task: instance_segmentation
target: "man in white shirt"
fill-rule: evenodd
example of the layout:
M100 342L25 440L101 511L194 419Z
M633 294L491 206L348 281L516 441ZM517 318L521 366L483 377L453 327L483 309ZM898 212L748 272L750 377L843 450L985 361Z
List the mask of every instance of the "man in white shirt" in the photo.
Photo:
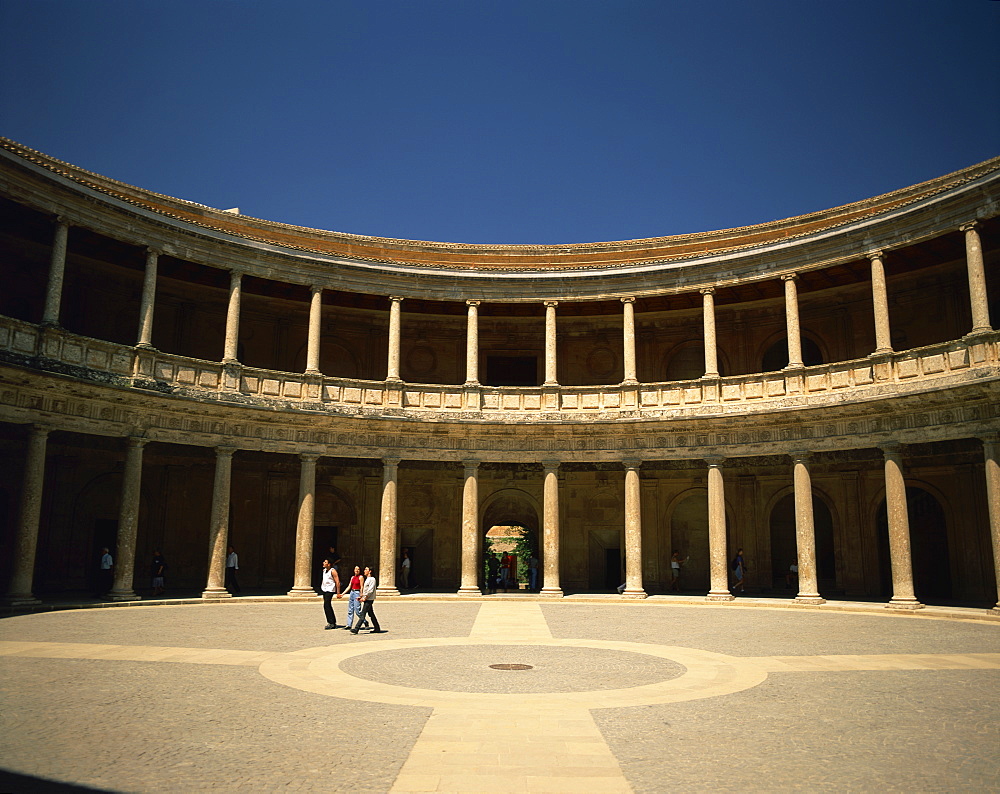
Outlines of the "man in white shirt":
M322 564L323 570L321 587L323 599L324 610L327 622L325 629L333 629L337 628L332 603L332 599L335 594L338 599L342 597L340 590L340 582L338 572L329 559L324 559Z
M374 627L372 633L381 633L380 625L373 610L373 603L376 597L376 590L377 582L370 567L366 566L364 570L365 579L360 599L362 603L362 610L355 627L351 629L351 633L356 635L360 627L369 617Z
M113 587L113 559L107 547L103 547L99 565L99 578L97 595L100 596L106 595Z
M225 588L232 593L240 593L241 589L237 579L238 563L238 556L231 544L228 548L228 555L226 560L225 577Z

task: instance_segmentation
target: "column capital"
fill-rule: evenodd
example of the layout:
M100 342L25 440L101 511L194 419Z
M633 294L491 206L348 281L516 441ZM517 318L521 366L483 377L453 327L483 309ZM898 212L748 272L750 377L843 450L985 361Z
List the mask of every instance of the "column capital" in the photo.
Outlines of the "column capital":
M298 456L301 462L306 463L315 463L322 455L317 453L311 452L298 453L300 454Z
M868 259L873 261L877 259L881 261L884 257L884 252L881 250L875 250L867 253L866 256Z
M128 436L127 438L128 446L142 448L152 440L148 438L141 436Z
M466 475L477 473L476 472L481 464L481 461L477 459L464 459L462 462Z
M322 293L325 287L316 284L312 284L309 286L312 296L318 293Z
M901 460L903 451L901 443L896 442L889 442L879 445L879 447L883 452L885 459L892 459Z
M391 295L389 296L388 296L390 301L392 302L399 303L403 302L405 298L401 296Z
M157 257L162 256L164 253L163 249L161 248L151 246L147 246L145 250L147 255L151 255Z
M550 459L541 461L542 466L545 473L553 472L557 472L562 462L558 460L552 460Z
M543 305L548 308L553 308L559 305L559 301L553 300L543 300Z
M623 467L627 470L635 470L639 469L643 462L641 459L625 459L621 461Z
M71 224L67 217L63 215L57 215L52 218L54 224L68 227L72 225Z
M236 447L228 446L218 446L214 448L218 457L232 457L237 449Z
M800 463L798 462L806 463L812 458L814 453L806 450L793 450L788 453L794 463Z
M977 220L973 220L960 225L959 230L963 232L975 231L982 224Z
M466 305L467 305L471 307L476 307L482 304L480 300L475 300L469 299L465 301Z
M781 275L781 279L784 283L789 281L793 282L798 281L799 277L798 273L789 273Z
M714 468L721 468L723 463L725 462L726 458L721 456L713 456L704 458L709 467Z
M36 422L28 425L29 430L36 435L46 436L55 429L53 426Z
M635 300L636 300L634 296L628 297L621 297L620 300L623 304L634 304Z
M382 460L383 466L387 468L396 468L400 464L401 458L397 456L389 456L387 457L383 457Z
M996 444L1000 443L1000 432L992 432L988 433L985 433L979 436L979 439L984 443Z
M240 280L245 272L241 269L237 268L230 268L229 270L231 282Z
M704 287L699 289L699 293L703 295L714 295L717 289L713 286L714 287Z

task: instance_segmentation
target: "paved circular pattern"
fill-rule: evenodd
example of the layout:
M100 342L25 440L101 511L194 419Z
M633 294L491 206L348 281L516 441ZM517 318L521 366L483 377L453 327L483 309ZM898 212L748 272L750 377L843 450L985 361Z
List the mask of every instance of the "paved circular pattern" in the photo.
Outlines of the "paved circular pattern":
M632 652L604 649L592 649L584 655L574 648L533 645L511 646L504 644L399 649L380 653L375 664L369 655L346 659L339 665L342 671L366 680L412 688L475 693L522 693L565 692L604 690L653 684L680 676L685 671L682 666L670 660ZM523 671L521 675L513 676L491 667L497 663Z
M767 672L750 660L696 649L615 641L559 639L512 642L502 648L515 655L558 651L569 652L578 665L595 651L613 652L618 658L633 657L649 671L659 671L644 680L631 673L628 679L613 681L615 688L558 689L550 682L541 690L475 688L466 682L467 689L456 688L456 670L441 676L440 690L432 687L434 669L406 667L392 672L392 651L405 651L398 660L443 660L449 657L482 658L481 667L496 659L496 643L467 638L429 638L319 647L273 657L260 664L259 673L280 684L328 696L386 703L436 707L455 707L475 704L477 708L510 709L515 702L521 707L534 702L590 708L610 708L686 701L728 694L755 686L767 679ZM510 698L511 690L520 693L520 698ZM529 677L506 677L519 682ZM378 653L379 659L366 658ZM412 653L431 650L431 654Z

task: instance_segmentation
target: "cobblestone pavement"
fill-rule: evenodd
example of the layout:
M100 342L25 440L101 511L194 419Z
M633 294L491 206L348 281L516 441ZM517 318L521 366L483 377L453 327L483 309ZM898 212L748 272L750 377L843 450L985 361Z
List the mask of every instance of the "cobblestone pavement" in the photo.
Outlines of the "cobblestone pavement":
M851 614L789 609L636 603L509 602L380 600L376 606L384 635L325 630L319 603L238 603L62 611L0 619L0 746L1 788L28 791L48 780L114 792L207 791L636 791L695 790L1000 791L1000 623L875 614ZM493 670L490 664L521 664L528 670Z

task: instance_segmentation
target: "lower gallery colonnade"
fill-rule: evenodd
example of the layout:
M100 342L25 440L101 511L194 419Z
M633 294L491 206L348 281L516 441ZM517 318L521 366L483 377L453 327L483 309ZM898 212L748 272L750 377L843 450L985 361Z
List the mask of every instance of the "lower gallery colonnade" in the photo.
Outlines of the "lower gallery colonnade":
M335 544L347 564L373 564L384 596L398 594L396 576L404 547L421 587L473 597L483 593L486 534L493 526L522 526L540 561L541 595L622 590L626 599L671 591L673 552L686 559L679 587L714 602L732 600L730 560L743 548L749 591L820 605L827 597L884 600L891 609L917 609L924 603L998 604L1000 573L1000 336L991 323L1000 305L1000 157L913 187L827 211L739 229L639 240L554 246L459 245L379 238L305 229L229 213L128 186L0 138L0 251L6 289L0 293L0 540L14 551L0 562L0 590L9 604L36 604L39 596L92 589L97 552L106 545L116 559L111 600L137 600L152 552L165 553L174 587L224 599L227 548L238 549L243 584L258 592L314 597L319 560Z
M15 548L6 599L11 604L39 603L32 590L42 504L45 499L46 447L52 428L36 423L27 431ZM882 472L891 583L889 608L914 609L922 606L915 593L903 447L889 442L874 451ZM133 436L125 439L116 538L112 551L116 564L111 600L137 600L134 576L144 566L136 553L144 452L150 440ZM796 603L824 604L819 584L810 451L803 450L776 457L775 463L786 470L794 507L794 561L798 567ZM609 477L607 465L598 473L616 481L610 486L621 503L626 598L644 598L647 594L643 572L652 568L642 541L656 530L643 524L641 459L625 459ZM727 490L725 458L713 457L701 461L705 484L710 588L705 596L708 601L731 601L729 562L737 546L727 528L727 500L732 502L732 483ZM210 498L210 518L200 540L207 541L203 598L224 598L231 595L222 584L228 543L235 446L215 446ZM398 516L400 457L385 457L380 461L381 481L377 496L377 540L364 557L379 570L379 593L398 596L396 576L401 549ZM541 560L541 594L562 596L561 575L570 566L561 556L560 516L567 512L560 498L560 461L542 459L529 475L540 482L542 491L538 549ZM460 548L459 595L477 596L482 592L483 510L478 498L480 459L464 459L461 468L459 525L453 533ZM307 451L296 455L299 469L295 504L294 577L289 597L316 596L313 581L316 563L314 532L319 454ZM1000 458L1000 433L980 439L994 569L1000 565ZM583 580L577 572L571 575L578 589ZM857 559L844 560L847 565L863 564Z

